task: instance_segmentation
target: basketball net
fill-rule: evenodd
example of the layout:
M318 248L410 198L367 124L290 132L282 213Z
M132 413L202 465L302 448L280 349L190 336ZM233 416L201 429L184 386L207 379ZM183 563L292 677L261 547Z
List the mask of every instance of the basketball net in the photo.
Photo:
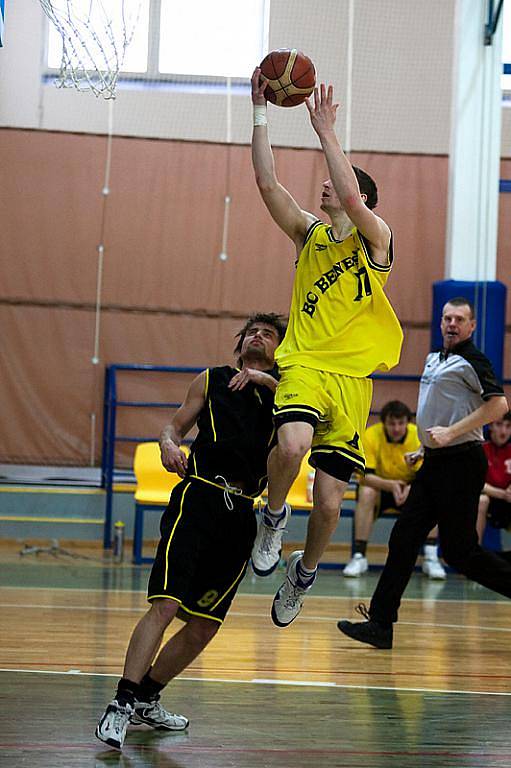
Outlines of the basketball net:
M122 66L127 48L131 41L138 22L142 0L40 0L43 10L62 38L62 56L59 75L56 83L57 87L74 88L80 91L91 91L97 96L102 96L106 99L114 98L119 71Z

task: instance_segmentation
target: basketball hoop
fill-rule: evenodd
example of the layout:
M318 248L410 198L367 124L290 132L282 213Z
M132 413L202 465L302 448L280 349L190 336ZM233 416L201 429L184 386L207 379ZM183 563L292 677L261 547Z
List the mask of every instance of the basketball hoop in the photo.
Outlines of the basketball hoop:
M62 56L59 75L56 84L59 88L74 88L80 91L91 91L97 96L101 95L106 99L114 99L118 75L124 61L126 50L130 43L136 28L143 0L40 0L42 8L62 39Z

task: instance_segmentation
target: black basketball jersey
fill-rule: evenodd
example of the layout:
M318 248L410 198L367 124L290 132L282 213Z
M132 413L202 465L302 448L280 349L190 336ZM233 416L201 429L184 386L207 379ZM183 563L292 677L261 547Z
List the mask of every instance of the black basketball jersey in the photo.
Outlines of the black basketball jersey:
M206 369L206 402L197 420L198 434L192 445L188 465L188 473L219 484L219 476L230 482L242 482L244 493L256 496L265 488L267 481L267 457L273 444L274 432L272 417L274 394L268 387L249 383L241 390L233 391L228 388L229 383L238 370L229 366ZM277 377L276 368L267 372Z

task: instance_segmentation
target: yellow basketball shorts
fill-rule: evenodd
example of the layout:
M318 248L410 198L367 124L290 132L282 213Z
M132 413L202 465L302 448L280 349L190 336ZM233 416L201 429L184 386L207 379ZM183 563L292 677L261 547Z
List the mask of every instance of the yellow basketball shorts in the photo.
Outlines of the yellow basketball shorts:
M281 376L275 396L274 415L277 428L287 422L305 422L313 425L314 433L311 449L310 464L341 480L348 480L355 469L365 470L365 459L361 437L365 430L372 398L372 381L367 378L357 378L294 365L280 369Z

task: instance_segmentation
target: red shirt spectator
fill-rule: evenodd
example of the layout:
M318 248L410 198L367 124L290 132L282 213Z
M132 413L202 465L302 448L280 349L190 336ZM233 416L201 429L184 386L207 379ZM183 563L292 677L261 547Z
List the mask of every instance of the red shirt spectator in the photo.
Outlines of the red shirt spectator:
M484 443L483 447L488 461L488 468L485 484L480 499L477 524L478 537L481 543L487 520L494 528L509 528L511 521L511 412L509 412L500 420L496 421L489 425L489 432L490 440Z
M486 478L487 484L499 488L507 488L511 483L511 443L508 442L503 445L497 445L490 440L482 445L488 460L488 470Z

